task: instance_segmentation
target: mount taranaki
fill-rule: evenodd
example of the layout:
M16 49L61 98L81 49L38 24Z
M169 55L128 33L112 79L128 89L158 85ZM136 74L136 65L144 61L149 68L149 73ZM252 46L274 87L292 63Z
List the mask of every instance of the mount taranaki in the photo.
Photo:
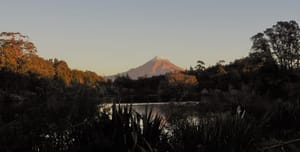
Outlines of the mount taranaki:
M128 75L131 79L137 79L140 77L150 77L154 76L163 75L170 72L181 71L185 70L184 69L174 64L167 59L160 57L157 56L152 59L144 64L138 67L134 68L131 69L126 72L120 73L116 75L112 76L110 76L107 78L114 79L118 76L124 76Z

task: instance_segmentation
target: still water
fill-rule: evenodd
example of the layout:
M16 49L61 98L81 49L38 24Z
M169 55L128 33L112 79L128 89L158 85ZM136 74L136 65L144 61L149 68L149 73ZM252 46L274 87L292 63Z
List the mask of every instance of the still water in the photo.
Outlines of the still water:
M183 120L187 121L190 123L197 123L203 114L203 113L200 112L199 107L200 105L201 107L201 103L199 102L189 101L191 102L163 102L143 103L120 103L121 108L122 106L131 105L133 110L140 114L145 114L146 111L148 111L152 110L152 114L161 116L169 125L176 121L177 122ZM100 110L101 112L105 111L111 114L112 110L111 108L113 104L109 103L108 104L104 104L100 105ZM119 105L118 103L117 106Z

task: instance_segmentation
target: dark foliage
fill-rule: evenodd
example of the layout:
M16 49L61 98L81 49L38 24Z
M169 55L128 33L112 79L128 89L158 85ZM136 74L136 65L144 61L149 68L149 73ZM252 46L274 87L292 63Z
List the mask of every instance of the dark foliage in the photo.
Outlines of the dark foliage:
M6 152L23 151L75 151L104 151L163 152L167 151L182 152L212 152L249 152L261 150L273 143L280 144L266 151L299 151L299 145L295 143L287 145L280 145L282 141L296 141L300 136L300 109L299 100L300 96L299 51L299 26L295 21L289 22L280 22L263 32L252 37L253 43L253 51L249 56L224 65L224 61L220 61L216 65L205 68L204 62L199 60L195 70L192 68L182 73L172 73L162 76L132 80L127 77L120 77L113 81L105 81L94 72L74 70L70 69L66 62L57 60L45 60L36 54L37 49L32 42L28 41L28 37L19 33L7 32L0 33L0 151ZM113 105L111 114L99 112L98 106L105 101L134 102L184 101L197 100L203 101L195 109L210 117L203 117L197 122L188 121L181 112L172 115L173 120L167 123L165 118L148 111L143 115L135 112L131 106L120 106ZM166 134L164 129L169 129ZM181 114L181 118L175 116Z

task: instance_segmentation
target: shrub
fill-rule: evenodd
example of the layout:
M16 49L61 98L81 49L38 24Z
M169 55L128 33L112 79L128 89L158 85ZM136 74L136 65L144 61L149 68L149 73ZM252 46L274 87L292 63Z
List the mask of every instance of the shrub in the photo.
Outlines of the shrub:
M279 102L274 105L266 114L261 121L266 123L264 125L264 130L265 134L276 137L283 138L291 138L292 135L295 135L295 133L300 131L300 102L298 101L296 102Z
M251 151L255 149L255 143L257 136L257 130L255 121L245 119L238 115L234 116L224 114L222 115L216 115L214 118L201 120L199 124L183 123L177 125L177 128L174 129L173 138L172 144L177 145L176 147L177 151L186 151L195 152L199 151L204 152L246 152Z

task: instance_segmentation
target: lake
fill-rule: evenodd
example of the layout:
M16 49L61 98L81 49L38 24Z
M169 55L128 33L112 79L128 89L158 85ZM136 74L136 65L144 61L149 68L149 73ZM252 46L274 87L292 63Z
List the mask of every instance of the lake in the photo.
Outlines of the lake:
M161 116L167 122L168 126L169 126L174 123L182 120L187 121L190 123L198 123L200 119L200 118L204 117L207 118L209 114L201 112L200 107L202 105L201 102L195 101L191 101L187 102L162 102L142 103L120 103L121 108L122 106L131 105L133 110L140 114L145 114L146 111L148 111L152 110L152 114ZM112 110L112 103L107 103L109 104L102 104L98 107L100 107L100 112L105 112L109 114L111 114ZM119 105L118 103L117 106Z

